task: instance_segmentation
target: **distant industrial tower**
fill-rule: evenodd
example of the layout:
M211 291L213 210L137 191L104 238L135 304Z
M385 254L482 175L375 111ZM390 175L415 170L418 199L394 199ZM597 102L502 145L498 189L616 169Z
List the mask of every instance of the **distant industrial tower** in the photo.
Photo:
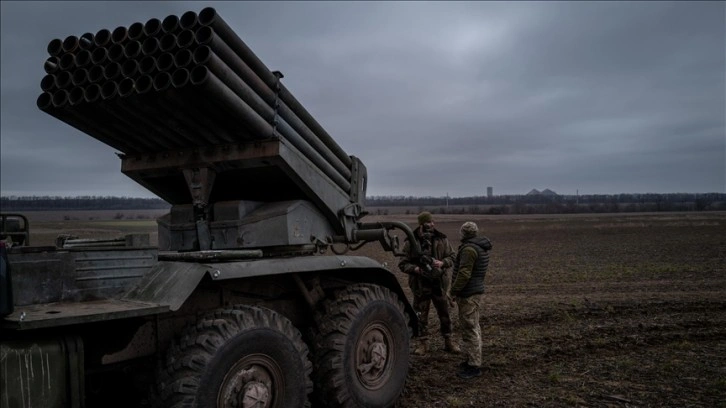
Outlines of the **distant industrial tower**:
M493 187L487 187L487 197L491 198L492 196L493 198Z

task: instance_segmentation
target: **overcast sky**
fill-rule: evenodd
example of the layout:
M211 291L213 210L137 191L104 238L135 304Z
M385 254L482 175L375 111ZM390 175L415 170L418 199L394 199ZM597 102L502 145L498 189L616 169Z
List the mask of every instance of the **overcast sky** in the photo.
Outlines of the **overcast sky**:
M670 193L726 192L726 56L726 15L724 2L294 2L97 2L20 2L2 1L0 195L106 195L146 197L154 196L121 173L115 150L36 108L49 40L114 28L212 6L270 69L284 72L284 84L348 154L360 157L369 170L368 195L446 196L458 197L484 195L490 185L496 194L525 194L532 189L549 189L561 194Z

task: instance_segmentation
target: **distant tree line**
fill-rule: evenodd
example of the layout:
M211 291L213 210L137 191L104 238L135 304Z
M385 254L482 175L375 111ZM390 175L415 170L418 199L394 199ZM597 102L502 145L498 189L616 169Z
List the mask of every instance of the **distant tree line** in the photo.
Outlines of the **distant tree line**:
M701 194L683 193L660 194L648 193L649 194L579 195L512 195L457 197L370 196L365 199L365 207L376 208L408 207L405 212L426 210L438 213L498 214L571 213L644 212L677 211L726 211L726 194L718 193L705 193ZM71 197L49 196L9 196L0 198L0 210L5 212L12 211L97 210L170 209L170 204L158 198L144 198L101 196L83 196ZM375 210L380 213L384 210Z
M694 211L726 211L726 194L718 193L678 193L662 194L649 193L645 194L549 195L538 194L526 195L511 195L459 197L367 196L365 206L371 208L411 207L421 210L425 209L435 213L506 214L541 214L633 212Z
M83 196L71 197L49 196L9 196L7 197L0 197L0 208L3 212L14 211L43 211L66 210L131 210L138 209L142 210L151 209L169 209L170 205L166 202L158 198L141 198L125 197L103 196Z

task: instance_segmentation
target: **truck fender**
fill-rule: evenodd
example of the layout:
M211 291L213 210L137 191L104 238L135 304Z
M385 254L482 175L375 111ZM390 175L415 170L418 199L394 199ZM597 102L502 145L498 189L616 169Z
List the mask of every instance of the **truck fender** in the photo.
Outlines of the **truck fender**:
M145 302L168 306L171 311L178 310L195 289L205 275L214 269L208 265L185 262L170 262L160 261L152 267L150 271L130 290L123 296L124 300Z
M125 300L138 301L168 306L171 311L177 311L194 291L205 275L216 281L298 273L327 273L349 276L352 281L367 281L383 284L395 291L404 303L407 312L415 318L415 314L403 291L392 273L383 267L378 261L363 256L303 256L297 257L244 260L229 262L206 263L159 261L139 283L123 296ZM417 321L413 318L412 323L415 334L417 330Z
M213 280L225 280L295 273L338 271L342 269L358 270L363 269L381 268L381 264L369 258L348 256L304 256L299 257L244 260L231 262L205 263L160 261L129 291L124 295L123 300L139 301L168 306L171 311L177 311L194 291L206 274Z

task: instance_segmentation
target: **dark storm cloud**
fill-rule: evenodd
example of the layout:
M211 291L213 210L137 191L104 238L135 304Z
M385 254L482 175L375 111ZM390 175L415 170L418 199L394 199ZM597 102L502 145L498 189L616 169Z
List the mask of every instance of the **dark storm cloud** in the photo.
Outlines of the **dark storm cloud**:
M549 188L564 194L639 192L723 192L726 188L726 141L724 136L726 43L724 3L710 2L245 2L108 2L2 2L2 194L68 194L98 191L102 194L150 195L120 173L112 149L37 110L35 104L47 42L53 38L159 18L212 5L269 68L283 71L286 85L347 153L360 157L369 169L368 195L482 195L490 185L497 194L523 194L534 188ZM33 163L33 171L16 172Z

